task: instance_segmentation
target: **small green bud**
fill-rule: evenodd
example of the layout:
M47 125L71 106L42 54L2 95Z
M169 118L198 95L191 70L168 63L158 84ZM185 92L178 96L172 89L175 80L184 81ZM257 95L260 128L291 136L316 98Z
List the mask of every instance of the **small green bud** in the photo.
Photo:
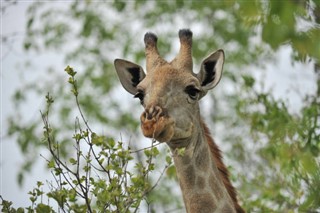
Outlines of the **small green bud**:
M75 76L77 72L74 71L73 68L68 65L65 69L65 70L68 74L69 75L73 77Z

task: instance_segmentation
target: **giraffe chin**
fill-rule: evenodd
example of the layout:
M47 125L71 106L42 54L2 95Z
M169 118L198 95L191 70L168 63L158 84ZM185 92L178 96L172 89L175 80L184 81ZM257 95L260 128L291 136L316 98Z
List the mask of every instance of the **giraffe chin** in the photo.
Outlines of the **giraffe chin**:
M145 116L141 116L141 128L144 136L149 138L153 138L160 142L166 142L171 140L171 139L174 135L175 124L173 120L173 119L166 117L159 117L157 120L156 118L148 119L147 120Z
M171 139L170 143L175 144L179 144L184 145L182 144L187 143L192 136L194 129L194 124L191 122L190 121L188 128L180 128L176 126L175 129L175 133L173 137Z

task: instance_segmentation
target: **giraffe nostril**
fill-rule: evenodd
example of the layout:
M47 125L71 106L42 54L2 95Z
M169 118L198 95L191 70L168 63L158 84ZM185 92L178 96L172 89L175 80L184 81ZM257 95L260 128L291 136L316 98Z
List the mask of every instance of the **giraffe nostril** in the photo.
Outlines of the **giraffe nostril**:
M150 108L146 108L145 111L146 116L147 120L151 120L154 116L154 108L152 105Z
M149 120L151 120L153 116L152 115L151 113L146 112L146 118Z
M163 110L160 106L153 106L151 107L146 109L145 111L145 115L148 120L156 119L157 120L162 116L164 115Z

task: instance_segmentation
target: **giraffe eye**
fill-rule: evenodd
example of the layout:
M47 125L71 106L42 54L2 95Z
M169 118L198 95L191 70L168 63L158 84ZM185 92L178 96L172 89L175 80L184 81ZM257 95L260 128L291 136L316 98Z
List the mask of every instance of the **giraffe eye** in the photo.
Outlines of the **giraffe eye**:
M138 90L136 94L135 93L134 98L139 98L141 104L143 104L144 94L145 93L141 90Z
M196 100L198 97L198 95L200 91L199 89L192 85L188 86L187 86L185 90L185 91L189 96L192 100Z

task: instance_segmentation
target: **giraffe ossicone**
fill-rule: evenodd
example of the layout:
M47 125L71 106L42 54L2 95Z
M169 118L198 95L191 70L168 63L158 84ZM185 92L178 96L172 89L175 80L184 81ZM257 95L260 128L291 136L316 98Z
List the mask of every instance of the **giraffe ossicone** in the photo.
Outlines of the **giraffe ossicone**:
M224 61L224 52L220 49L210 54L202 62L198 73L193 73L192 50L192 32L188 29L179 30L180 50L176 57L170 62L163 59L159 54L157 47L157 36L152 33L146 33L144 38L146 59L146 74L142 67L134 63L121 59L116 59L114 63L120 82L126 90L140 100L144 110L140 117L143 136L156 139L160 142L166 142L174 154L178 148L185 148L184 155L173 155L175 165L186 209L188 213L231 212L245 212L238 203L236 192L229 179L228 171L222 160L221 152L213 140L208 129L202 119L200 113L199 100L218 84L221 79Z

